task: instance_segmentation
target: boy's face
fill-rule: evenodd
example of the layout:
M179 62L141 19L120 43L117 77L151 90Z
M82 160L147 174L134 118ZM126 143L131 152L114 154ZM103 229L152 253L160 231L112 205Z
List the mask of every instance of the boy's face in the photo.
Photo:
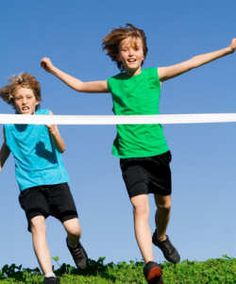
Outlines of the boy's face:
M141 39L140 38L128 37L120 42L119 49L118 59L122 64L124 69L129 72L130 71L136 75L140 73L141 69L142 63L144 59L143 44Z
M15 109L16 109L17 113L22 114L34 114L36 109L36 107L39 103L39 102L36 98L34 93L33 90L25 87L20 87L18 88L17 88L13 96L13 100Z

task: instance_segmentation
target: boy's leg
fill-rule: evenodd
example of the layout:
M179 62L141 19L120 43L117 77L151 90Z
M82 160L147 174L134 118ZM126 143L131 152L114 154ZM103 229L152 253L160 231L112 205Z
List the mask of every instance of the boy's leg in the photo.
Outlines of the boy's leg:
M72 256L77 267L77 268L84 269L87 267L88 256L80 241L81 231L79 220L78 218L73 218L63 222L64 227L67 233L67 246Z
M149 204L148 195L146 194L140 194L142 195L138 195L131 198L131 202L133 206L134 225L135 235L137 242L143 258L145 262L146 263L153 260L152 242L152 238L151 231L149 223Z
M166 232L170 217L171 207L171 195L163 196L156 194L153 196L155 197L155 201L157 208L155 216L155 220L156 226L158 229L158 236L157 236L160 241L162 241L166 239Z
M174 247L170 241L168 235L167 237L166 232L170 217L171 205L171 195L163 196L155 194L155 200L157 207L156 215L155 216L156 228L157 228L154 233L152 239L153 243L161 249L164 255L167 260L173 263L178 263L180 260L180 256L178 252L175 247Z
M31 228L33 245L36 257L37 257L40 266L45 276L50 276L54 275L52 268L52 266L50 254L46 238L46 226L45 217L41 215L33 217L30 221L30 224Z
M72 247L76 247L80 238L81 232L81 230L79 220L78 218L73 218L68 220L67 220L63 222L63 225L67 233L68 244Z
M45 186L39 186L37 187L27 189L20 193L19 200L21 207L25 211L28 222L28 229L32 234L32 239L34 251L38 261L41 269L45 276L44 281L45 284L59 283L59 278L58 280L53 272L50 254L47 243L46 236L46 224L45 220L46 216L50 215L49 209L48 202L45 195Z
M143 272L148 283L153 283L162 284L163 282L162 277L162 273L161 269L156 262L153 261L152 238L151 231L149 223L149 200L147 194L141 194L131 198L131 202L133 206L134 224L135 236L140 250L144 260L145 264Z
M146 170L145 165L149 164L149 159L135 158L128 159L121 159L120 163L122 174L126 187L129 196L133 207L134 224L135 236L141 253L145 263L143 272L148 283L162 284L162 274L161 269L155 261L153 261L152 241L152 237L149 222L149 201L148 197L149 187L148 189L149 181L149 175Z

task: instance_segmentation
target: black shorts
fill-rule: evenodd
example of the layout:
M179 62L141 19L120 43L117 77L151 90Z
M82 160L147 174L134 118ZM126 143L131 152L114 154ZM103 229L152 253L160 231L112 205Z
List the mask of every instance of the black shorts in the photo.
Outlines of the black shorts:
M33 217L41 215L45 217L52 216L63 222L70 219L74 218L78 216L75 204L71 193L69 187L67 183L60 184L50 185L45 185L29 188L21 192L19 196L19 201L22 208L25 212L28 222L28 230L31 231L30 227L30 221Z
M165 196L171 194L171 172L170 168L171 156L170 150L160 155L152 156L152 157L120 159L120 165L122 173L123 178L130 198L142 194L146 194L150 193L159 194Z

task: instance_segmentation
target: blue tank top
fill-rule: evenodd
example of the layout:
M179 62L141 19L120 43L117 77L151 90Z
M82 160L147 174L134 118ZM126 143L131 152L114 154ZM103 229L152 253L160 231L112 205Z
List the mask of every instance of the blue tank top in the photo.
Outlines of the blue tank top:
M9 124L4 126L6 143L14 158L15 162L15 172L16 178L20 191L22 191L28 188L43 185L50 185L68 182L69 178L63 163L61 154L58 150L52 138L49 133L48 128L44 125L18 125ZM36 111L35 115L49 114L49 110L44 109L40 109Z

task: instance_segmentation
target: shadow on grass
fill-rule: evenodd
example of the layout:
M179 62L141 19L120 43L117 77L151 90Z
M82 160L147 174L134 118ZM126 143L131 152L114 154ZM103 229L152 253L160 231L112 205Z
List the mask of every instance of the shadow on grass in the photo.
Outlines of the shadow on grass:
M109 269L113 267L115 263L112 263L104 264L105 257L100 257L97 261L90 259L88 261L88 265L86 269L81 270L74 267L68 264L63 263L55 272L58 277L65 275L64 274L75 275L82 276L80 275L87 276L96 276L98 275L103 278L110 281L115 282L116 278L109 273Z

